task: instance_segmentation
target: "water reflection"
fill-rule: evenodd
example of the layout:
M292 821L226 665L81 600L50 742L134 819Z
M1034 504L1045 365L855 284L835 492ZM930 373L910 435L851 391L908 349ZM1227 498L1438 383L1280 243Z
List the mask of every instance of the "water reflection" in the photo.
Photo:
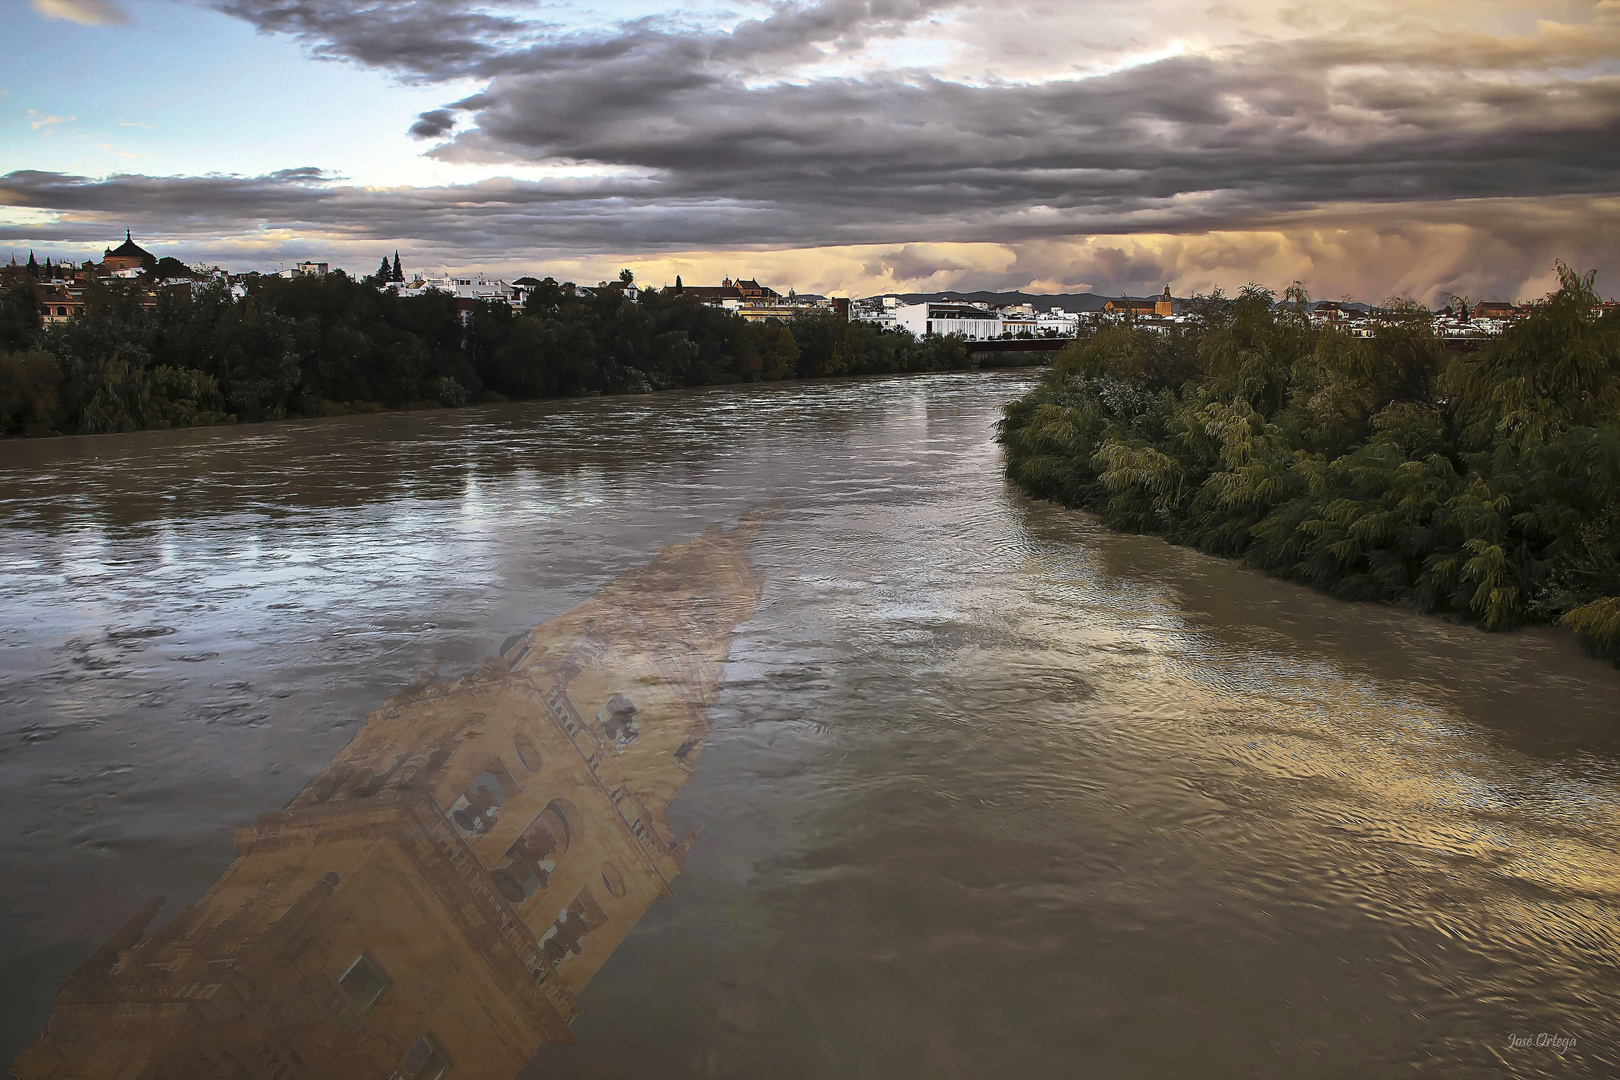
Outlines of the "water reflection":
M709 734L704 711L714 696L735 626L751 616L764 584L747 560L761 518L749 513L729 532L717 526L623 575L587 601L510 641L502 657L457 680L425 679L374 712L346 749L285 808L235 832L239 857L200 901L155 933L142 936L164 902L150 901L67 977L45 1029L12 1068L22 1080L338 1076L503 1077L515 1074L540 1046L572 1042L568 1024L580 1011L577 995L656 897L667 896L694 835L677 836L664 815L670 799L687 781Z
M863 412L860 393L827 395L807 414L801 390L787 383L749 389L746 409L735 404L736 389L670 391L650 403L624 398L578 400L354 417L42 440L7 440L0 470L0 520L11 526L86 533L90 545L104 544L107 534L144 533L181 517L196 520L235 516L254 524L373 504L395 504L398 524L409 527L412 513L430 517L456 499L459 514L486 523L502 506L483 497L485 487L505 486L502 495L525 503L550 503L550 512L574 511L601 503L603 489L622 484L698 482L714 464L735 456L739 421L768 428L783 442L847 431ZM679 417L684 439L669 440L670 418Z

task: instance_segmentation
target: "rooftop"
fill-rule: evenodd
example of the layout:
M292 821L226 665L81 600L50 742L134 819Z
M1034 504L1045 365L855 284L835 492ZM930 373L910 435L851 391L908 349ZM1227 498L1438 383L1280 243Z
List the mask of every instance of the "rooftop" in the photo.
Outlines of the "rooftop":
M109 250L106 254L117 256L132 257L144 259L156 259L152 254L134 243L129 230L126 230L126 241L116 249Z

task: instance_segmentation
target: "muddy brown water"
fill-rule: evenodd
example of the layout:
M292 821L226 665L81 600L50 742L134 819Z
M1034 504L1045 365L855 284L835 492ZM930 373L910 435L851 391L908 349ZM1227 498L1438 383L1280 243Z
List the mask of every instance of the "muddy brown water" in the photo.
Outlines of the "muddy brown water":
M1002 480L993 422L1031 376L1015 371L788 385L0 445L0 1036L0 1057L14 1058L47 1018L57 982L154 892L169 896L166 918L196 900L234 858L231 830L288 801L348 743L365 714L428 670L470 672L515 635L713 523L778 503L751 548L764 593L733 639L705 750L669 812L678 829L703 828L670 898L657 901L582 993L575 1045L541 1049L524 1075L588 1077L1607 1076L1620 1066L1614 1003L1620 984L1620 676L1550 629L1496 636L1403 611L1349 605L1020 496Z

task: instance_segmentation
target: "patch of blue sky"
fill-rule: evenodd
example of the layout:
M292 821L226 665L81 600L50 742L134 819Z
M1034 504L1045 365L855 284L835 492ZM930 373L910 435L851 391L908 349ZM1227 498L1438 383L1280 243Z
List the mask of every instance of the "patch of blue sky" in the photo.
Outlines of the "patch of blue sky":
M21 168L96 176L120 173L163 175L220 173L257 175L294 167L316 167L366 185L422 184L476 179L465 167L421 157L426 147L406 134L416 115L479 89L471 82L405 86L388 73L311 57L302 45L284 36L260 34L247 24L210 10L163 0L126 2L129 24L96 26L46 18L16 0L6 0L15 10L7 21L0 89L0 172Z
M0 56L0 172L29 169L98 177L122 173L153 175L258 174L309 166L367 187L418 186L473 182L499 175L554 175L558 166L526 167L523 162L478 163L423 156L430 147L406 134L419 113L442 106L482 89L479 81L403 82L387 71L316 57L307 45L285 35L259 33L246 23L204 7L164 0L122 0L128 23L91 26L47 17L19 0L3 0L11 10ZM599 0L546 5L490 5L505 15L531 15L555 34L609 33L624 23L647 19L683 29L728 27L770 13L767 3L720 3L709 0Z

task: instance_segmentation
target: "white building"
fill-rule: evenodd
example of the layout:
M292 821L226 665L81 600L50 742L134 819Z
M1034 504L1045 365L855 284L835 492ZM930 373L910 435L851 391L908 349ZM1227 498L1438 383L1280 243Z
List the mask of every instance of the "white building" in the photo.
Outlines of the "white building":
M1076 313L1067 313L1064 309L1055 307L1046 312L1037 314L1036 329L1037 336L1073 337L1078 334L1080 315Z
M899 328L894 312L901 306L898 296L888 296L870 297L851 301L849 318L853 321L868 322L886 330Z
M502 279L491 279L473 276L452 276L431 278L418 277L409 282L389 283L383 287L394 290L402 297L419 296L429 291L438 291L450 294L460 300L485 300L512 303L518 300L519 294L525 291Z
M490 279L479 277L450 277L448 281L448 287L441 283L439 287L444 288L460 298L479 300L493 300L510 301L516 292L512 284L502 279Z
M896 306L893 310L896 324L919 338L932 334L943 336L955 334L975 341L1001 338L1003 322L1001 317L984 305L955 302L926 302L920 304Z
M1045 312L1037 312L1031 304L1006 305L998 310L1002 320L1003 336L1016 338L1025 334L1038 338L1057 337L1074 337L1078 332L1079 316L1055 307Z
M642 290L632 282L627 284L618 282L604 282L594 286L574 285L576 292L581 295L591 296L598 295L612 291L617 291L633 303L638 301Z
M851 302L850 319L889 328L905 329L919 338L931 333L942 335L959 334L972 341L990 340L1027 334L1035 338L1072 337L1077 335L1080 315L1055 307L1041 313L1030 303L1006 305L994 308L984 303L944 300L908 305L894 295L865 298Z
M303 276L325 276L329 270L329 264L324 262L308 261L298 262L294 267L278 270L276 276L288 279Z

